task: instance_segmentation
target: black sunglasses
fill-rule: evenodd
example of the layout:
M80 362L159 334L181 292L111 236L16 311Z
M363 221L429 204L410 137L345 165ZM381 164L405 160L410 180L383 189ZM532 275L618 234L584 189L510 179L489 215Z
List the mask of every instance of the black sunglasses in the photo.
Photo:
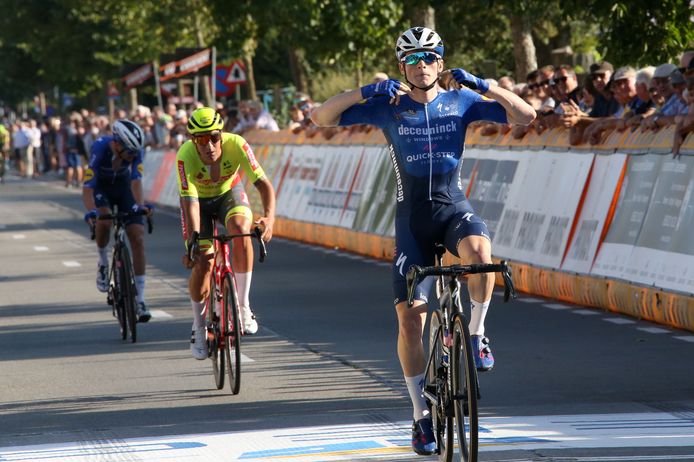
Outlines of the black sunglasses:
M530 84L529 83L528 88L532 90L539 87L541 85L538 83L532 83L534 84Z
M569 79L568 78L567 76L562 76L562 77L554 79L553 78L552 85L552 86L556 86L560 83L567 83L565 82Z

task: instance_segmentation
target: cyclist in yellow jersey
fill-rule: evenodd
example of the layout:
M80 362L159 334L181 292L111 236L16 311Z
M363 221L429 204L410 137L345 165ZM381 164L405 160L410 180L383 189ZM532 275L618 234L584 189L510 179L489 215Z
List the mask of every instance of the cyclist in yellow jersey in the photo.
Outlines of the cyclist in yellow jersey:
M275 195L274 188L255 158L251 148L242 136L222 132L223 122L220 115L213 108L203 107L194 111L189 118L187 129L192 138L178 149L176 166L181 205L184 238L187 246L189 237L196 231L202 236L210 236L213 232L213 218L224 224L229 234L249 233L253 224L253 215L239 175L241 169L260 194L263 206L263 214L255 223L263 228L262 238L267 242L271 240L275 214ZM191 340L191 351L194 357L201 360L207 358L206 333L202 311L208 294L213 263L213 248L211 240L200 240L200 254L192 262L185 254L182 263L193 271L189 280L189 291L194 318ZM232 265L234 269L242 320L245 333L250 334L257 332L258 325L250 306L249 298L253 259L253 248L249 237L234 239L232 250Z

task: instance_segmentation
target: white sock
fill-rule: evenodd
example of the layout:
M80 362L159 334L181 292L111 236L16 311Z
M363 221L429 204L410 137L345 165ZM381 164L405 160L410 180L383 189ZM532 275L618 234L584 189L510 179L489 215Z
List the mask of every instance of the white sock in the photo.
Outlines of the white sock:
M107 247L98 247L97 245L97 248L99 256L99 260L98 264L102 266L108 266L108 260Z
M239 304L241 308L250 308L249 296L252 276L252 271L247 273L234 273L237 288Z
M203 311L205 306L205 302L204 300L200 302L196 302L191 299L191 303L194 316L193 326L193 330L198 328L205 327L205 321L203 315Z
M470 335L476 335L483 336L485 331L484 324L485 319L491 300L488 300L482 303L471 299L471 313L469 325Z
M413 377L405 377L407 388L414 408L413 417L415 421L419 420L429 415L429 411L424 397L422 393L422 388L424 381L424 373Z
M135 275L134 280L135 278L136 291L137 289L136 301L139 303L144 303L145 281L145 275Z

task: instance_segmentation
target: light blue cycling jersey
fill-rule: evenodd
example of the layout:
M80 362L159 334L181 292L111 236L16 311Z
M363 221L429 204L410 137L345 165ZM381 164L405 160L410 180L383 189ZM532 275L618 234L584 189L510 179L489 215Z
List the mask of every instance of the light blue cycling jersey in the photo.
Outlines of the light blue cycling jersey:
M142 178L142 172L143 150L139 151L132 161L123 161L119 168L114 169L112 165L113 159L117 154L111 150L110 143L114 138L111 136L105 136L96 140L91 147L89 165L84 174L84 186L91 188L96 188L97 184L101 184L128 183L132 180L136 180Z
M370 124L381 128L388 142L397 180L397 211L400 215L425 200L453 204L465 198L460 177L466 129L471 122L482 120L507 123L506 111L501 104L467 89L439 92L432 102L425 104L414 101L407 95L401 95L399 105L391 104L386 96L378 96L352 106L342 113L339 125Z

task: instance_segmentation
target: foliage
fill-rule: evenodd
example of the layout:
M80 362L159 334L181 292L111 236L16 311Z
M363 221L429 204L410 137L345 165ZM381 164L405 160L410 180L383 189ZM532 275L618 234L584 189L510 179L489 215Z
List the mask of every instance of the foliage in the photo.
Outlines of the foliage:
M301 66L317 96L329 94L325 89L334 86L341 89L362 84L374 69L397 75L392 46L399 32L413 25L405 15L432 6L436 12L436 30L445 38L447 66L460 66L480 74L488 73L491 59L496 63L497 75L512 73L515 67L509 26L511 16L520 15L530 21L540 63L552 48L570 44L575 53L591 53L597 58L603 56L617 66L629 63L636 66L675 61L681 51L694 45L694 30L691 26L691 8L689 0L471 0L464 2L429 0L239 0L232 3L225 0L3 0L6 14L0 17L0 100L13 103L32 98L36 92L56 88L78 95L103 94L105 82L122 77L125 67L154 60L181 47L216 46L220 56L235 57L252 56L258 88L285 87L297 78L289 66L289 50L301 50ZM335 75L351 75L351 82L338 80Z

